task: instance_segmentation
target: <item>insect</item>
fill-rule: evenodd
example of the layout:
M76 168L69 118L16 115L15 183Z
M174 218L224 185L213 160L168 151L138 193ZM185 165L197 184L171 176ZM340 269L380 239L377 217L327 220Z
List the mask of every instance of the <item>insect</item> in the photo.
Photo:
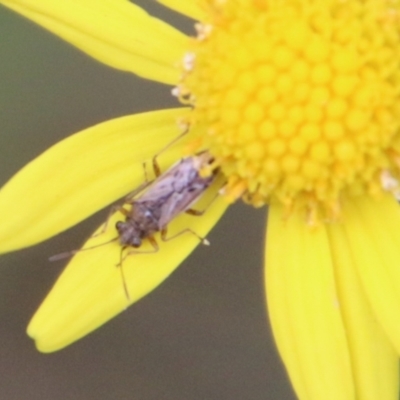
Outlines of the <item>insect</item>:
M190 208L213 182L217 173L216 169L208 176L202 177L200 172L202 168L212 163L213 159L206 151L193 156L184 158L179 161L163 174L161 174L158 165L154 164L156 178L140 197L128 196L123 205L116 208L126 216L125 221L118 221L115 226L119 234L119 239L122 249L130 246L136 248L141 246L143 239L148 239L156 252L159 246L154 238L155 232L160 232L162 240L166 241L189 231L199 237L203 243L208 243L205 239L201 238L192 230L186 229L167 239L167 226L174 218L183 212L187 212L193 215L201 215L202 212ZM125 208L127 204L132 206L129 211Z
M96 236L106 231L109 218L115 211L119 211L125 216L125 220L118 221L115 226L118 236L105 243L91 247L59 254L50 258L52 261L67 257L81 251L89 250L118 240L121 246L120 260L117 266L121 267L121 272L126 296L129 300L129 294L123 274L122 265L124 259L132 254L157 252L160 248L154 235L160 231L161 240L168 241L186 233L190 233L198 237L202 243L208 245L208 241L189 228L183 230L167 238L168 224L180 214L184 212L197 216L202 215L204 211L195 210L190 208L201 196L204 192L214 181L219 170L211 168L209 176L202 176L201 172L203 168L210 167L214 160L208 152L204 151L192 156L183 158L162 174L156 159L157 155L153 158L153 167L156 178L152 181L148 181L146 176L146 182L126 197L124 203L112 208L109 217L101 230ZM133 250L125 252L129 247L138 249L146 238L154 249L145 251Z

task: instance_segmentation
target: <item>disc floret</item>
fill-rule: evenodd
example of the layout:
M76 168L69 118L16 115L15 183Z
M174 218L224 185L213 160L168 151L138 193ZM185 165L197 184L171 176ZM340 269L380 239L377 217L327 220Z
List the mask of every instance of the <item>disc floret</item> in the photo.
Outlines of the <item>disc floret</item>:
M198 26L198 35L184 61L182 80L176 91L182 100L193 106L190 124L199 135L201 146L210 150L227 178L226 195L233 200L242 195L255 206L278 200L288 206L319 210L326 218L337 214L339 201L347 196L364 195L375 195L388 187L382 183L382 174L397 179L400 147L400 40L400 1L347 1L331 0L303 1L293 0L209 1L207 5L209 19Z

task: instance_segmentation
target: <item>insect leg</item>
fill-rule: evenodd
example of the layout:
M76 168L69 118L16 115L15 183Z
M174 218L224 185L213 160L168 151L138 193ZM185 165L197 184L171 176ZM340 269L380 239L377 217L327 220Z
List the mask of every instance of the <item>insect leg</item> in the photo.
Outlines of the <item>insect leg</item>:
M161 169L156 159L157 155L153 157L152 161L154 173L156 177L159 177L161 174Z
M186 210L185 209L185 214L186 213L193 216L202 216L208 208L210 206L207 206L206 209L202 210L199 210L190 208Z
M117 267L119 267L121 275L122 282L125 295L128 301L130 301L130 297L129 292L127 285L123 268L123 252L126 248L126 246L122 246L120 250L120 261L118 265L117 263Z
M153 248L154 249L150 250L144 251L146 250L140 251L135 250L129 251L123 255L123 252L126 248L126 246L121 248L121 252L120 261L116 266L118 267L122 266L123 261L128 257L131 255L138 254L150 254L155 253L159 251L159 246L155 238L149 236L147 238Z
M143 168L144 172L145 182L143 183L133 191L131 192L125 197L124 202L124 203L131 204L135 197L142 191L152 183L152 180L149 180L148 178L146 166L146 163L143 163Z
M159 251L159 246L157 242L154 237L150 236L149 235L148 239L153 248L152 250L144 251L136 251L134 250L126 252L128 253L123 254L125 249L128 247L126 246L121 247L120 254L120 260L118 264L115 265L119 268L120 268L122 281L125 294L126 297L129 302L130 298L130 297L128 288L123 269L123 262L128 256L136 254L148 254L155 253Z
M161 174L161 170L159 165L157 161L157 159L161 154L167 150L184 136L189 132L189 127L188 125L182 133L181 133L170 142L163 148L154 155L152 160L153 168L156 177L159 177Z
M210 207L219 195L219 193L218 191L209 203L203 210L199 210L191 208L189 208L184 212L186 213L193 216L202 216Z
M167 242L178 237L179 236L186 233L190 233L197 237L201 243L205 245L209 245L210 243L207 239L202 237L196 233L196 232L189 228L187 228L179 232L172 236L167 238L166 236L167 234L167 228L165 228L161 230L161 239L165 242Z

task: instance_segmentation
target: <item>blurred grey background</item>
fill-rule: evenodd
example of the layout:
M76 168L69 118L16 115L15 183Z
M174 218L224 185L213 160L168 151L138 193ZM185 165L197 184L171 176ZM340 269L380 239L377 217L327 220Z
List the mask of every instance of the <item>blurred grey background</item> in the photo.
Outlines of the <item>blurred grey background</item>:
M0 257L0 399L61 400L98 399L177 400L295 399L274 346L265 312L262 278L265 209L257 210L239 204L232 207L209 236L212 246L201 246L167 281L151 294L91 335L61 351L46 355L37 352L32 341L25 334L26 325L66 263L49 263L47 257L66 250L77 248L108 213L104 210L78 226L40 245ZM142 80L99 64L30 22L1 7L0 12L0 185L4 184L19 169L51 145L74 132L108 119L132 113L176 106L169 87ZM149 1L142 0L139 4L188 33L193 31L193 23Z

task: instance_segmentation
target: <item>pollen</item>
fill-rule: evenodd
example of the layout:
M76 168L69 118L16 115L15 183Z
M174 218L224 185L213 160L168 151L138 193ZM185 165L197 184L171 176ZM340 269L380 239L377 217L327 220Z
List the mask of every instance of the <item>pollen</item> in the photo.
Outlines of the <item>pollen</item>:
M257 206L278 200L291 209L300 208L329 220L340 208L340 202L348 196L374 196L394 186L381 183L383 175L398 182L400 175L400 1L396 0L285 0L203 0L202 4L207 12L207 19L197 26L198 36L193 39L182 64L182 78L176 90L181 100L193 107L188 122L196 137L194 141L211 152L226 178L225 195L232 201L240 196Z

